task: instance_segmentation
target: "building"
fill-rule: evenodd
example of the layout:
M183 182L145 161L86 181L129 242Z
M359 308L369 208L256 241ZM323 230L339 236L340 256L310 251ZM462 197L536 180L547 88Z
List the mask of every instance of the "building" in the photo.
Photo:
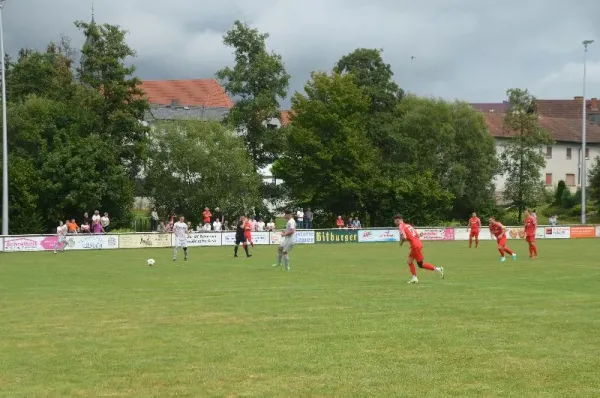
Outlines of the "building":
M536 100L536 111L540 125L553 137L554 144L541 149L546 157L546 167L542 173L546 186L555 187L561 179L574 191L581 186L582 138L582 97L574 97L574 100ZM600 115L599 104L596 97L586 101L588 123L587 128L586 167L588 175L594 159L600 155ZM503 121L507 107L507 102L502 103L472 104L472 106L483 113L490 132L496 138L498 154L502 151L502 144L511 136L503 127ZM496 180L496 186L497 192L502 192L504 188L505 177L499 176Z

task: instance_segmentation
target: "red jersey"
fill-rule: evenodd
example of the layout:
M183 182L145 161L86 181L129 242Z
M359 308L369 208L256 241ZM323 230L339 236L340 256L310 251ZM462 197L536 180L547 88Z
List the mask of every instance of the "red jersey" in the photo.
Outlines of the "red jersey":
M497 238L498 239L499 239L505 236L505 228L501 223L496 221L489 226L491 234Z
M211 212L207 210L206 209L203 213L203 219L204 223L209 223L212 216Z
M530 215L526 218L525 223L525 232L526 236L535 236L536 233L537 223L536 219L531 215Z
M422 248L422 243L420 240L419 234L412 226L408 224L402 223L399 227L400 234L404 236L404 237L410 244L412 248Z
M246 234L250 234L252 230L252 225L249 221L244 223L244 229Z
M481 227L481 220L477 217L473 217L469 219L469 223L468 224L472 232L473 231L479 231L479 230Z

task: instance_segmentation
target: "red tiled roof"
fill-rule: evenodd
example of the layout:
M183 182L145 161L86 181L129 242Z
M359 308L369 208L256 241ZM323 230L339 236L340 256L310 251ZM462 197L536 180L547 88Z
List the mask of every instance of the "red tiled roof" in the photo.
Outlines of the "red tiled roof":
M282 126L287 126L290 122L291 118L290 117L290 112L292 111L286 110L282 110L280 113L280 121Z
M582 97L577 97L573 99L556 100L550 99L536 99L537 113L544 116L558 118L582 118ZM486 113L504 113L508 105L506 101L502 103L472 103L471 105L476 109ZM599 113L600 102L595 98L586 100L587 110L588 113Z
M151 105L163 105L167 106L171 105L172 101L176 99L180 106L200 106L214 108L233 108L233 103L225 91L215 79L194 79L192 80L172 80L142 81L141 88L144 92L146 97Z
M581 120L572 118L565 118L549 117L541 115L538 119L541 127L551 134L552 138L556 141L569 142L575 142L580 143L582 130ZM498 113L483 113L484 117L491 135L497 138L507 138L514 134L504 129L503 124L505 115ZM586 132L587 142L592 143L600 143L600 125L594 124L588 121Z

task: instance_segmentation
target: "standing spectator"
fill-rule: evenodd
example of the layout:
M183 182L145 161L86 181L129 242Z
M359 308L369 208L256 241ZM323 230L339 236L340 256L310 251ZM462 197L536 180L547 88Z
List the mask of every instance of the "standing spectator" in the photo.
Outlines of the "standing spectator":
M221 224L222 224L224 220L223 217L223 213L219 207L216 207L214 210L213 218L216 220L219 220Z
M213 230L216 231L220 232L222 229L222 224L219 218L215 218L215 221L213 223Z
M189 221L188 220L187 225L188 232L192 232L193 231L193 227L191 222Z
M105 212L103 217L100 219L103 230L104 230L107 234L109 230L110 220L107 212Z
M100 223L101 219L100 213L99 210L97 210L94 213L93 217L92 215L92 224L99 223Z
M275 224L274 219L272 219L267 223L266 228L266 230L270 232L273 232L275 229Z
M310 229L312 228L313 214L311 210L311 208L307 208L306 212L304 212L304 225L305 229Z
M265 229L265 224L263 220L262 222L262 219L257 222L257 231L264 231Z
M175 212L176 211L172 210L169 216L168 222L167 226L169 224L172 226L174 224L175 220Z
M208 207L205 207L203 214L203 223L205 224L209 224L210 226L212 215Z
M91 220L89 217L88 212L85 212L83 217L82 224L81 223L82 227L85 222L89 227Z
M303 229L304 219L304 213L302 209L298 209L296 214L297 222L297 228L299 229Z
M229 225L227 220L224 220L223 223L222 230L224 231L228 231L230 230Z
M165 233L166 229L165 225L163 221L160 221L160 222L157 227L156 232L161 233Z
M336 220L336 225L338 229L342 229L344 226L344 221L341 215L339 215Z
M82 224L80 229L81 233L91 233L91 228L87 220L84 220Z
M98 234L103 233L105 232L100 221L93 221L92 227L92 231L94 234Z
M361 228L361 224L358 218L359 217L355 217L353 222L352 223L352 227L355 229L359 229Z
M173 231L174 222L173 224L173 222L168 222L165 228L165 232L170 233L174 232ZM172 218L173 220L174 218L174 214Z
M549 218L549 224L552 226L556 226L558 222L557 217L557 215L554 215Z
M250 227L252 232L256 232L258 231L257 226L257 222L255 218L256 217L252 217L249 222L250 223Z
M151 231L153 232L157 231L159 221L159 217L155 207L154 209L153 207L151 214Z

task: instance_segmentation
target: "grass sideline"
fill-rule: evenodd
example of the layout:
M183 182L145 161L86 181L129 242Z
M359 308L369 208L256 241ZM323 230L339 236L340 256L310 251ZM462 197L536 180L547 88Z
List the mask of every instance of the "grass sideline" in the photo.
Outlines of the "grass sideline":
M404 262L408 248L389 243L296 246L292 254L292 273L272 268L275 246L256 248L253 258L232 258L232 248L190 248L190 262L171 262L171 249L81 251L55 255L48 253L0 253L0 396L14 397L97 396L151 397L156 396L500 396L600 396L600 334L600 265L598 261L598 240L540 240L540 260L532 262L525 258L525 242L509 242L520 256L519 261L500 264L493 243L485 241L479 249L467 249L464 242L425 242L427 260L446 267L447 277L443 282L436 274L420 272L420 285L406 285L409 274ZM147 267L145 260L150 257L157 259L155 267Z

